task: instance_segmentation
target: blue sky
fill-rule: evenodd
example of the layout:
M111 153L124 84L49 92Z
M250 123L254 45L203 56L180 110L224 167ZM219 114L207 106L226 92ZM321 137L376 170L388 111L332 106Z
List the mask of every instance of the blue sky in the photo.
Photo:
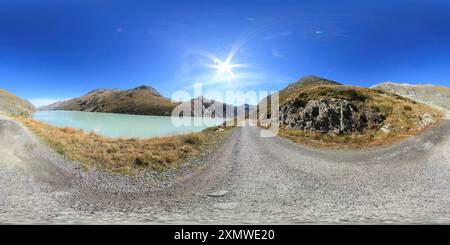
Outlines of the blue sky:
M257 0L237 1L231 0L201 1L81 1L19 1L1 0L0 5L0 86L22 97L39 102L78 97L95 88L131 88L143 84L151 85L169 98L175 90L186 89L190 91L195 82L205 83L204 91L215 90L221 91L230 90L278 90L305 75L314 74L348 84L368 87L382 81L408 82L413 84L426 83L450 86L450 1L279 1ZM227 72L217 77L218 70L212 67L215 58L222 62L232 53L230 64L241 64L233 69L233 77Z

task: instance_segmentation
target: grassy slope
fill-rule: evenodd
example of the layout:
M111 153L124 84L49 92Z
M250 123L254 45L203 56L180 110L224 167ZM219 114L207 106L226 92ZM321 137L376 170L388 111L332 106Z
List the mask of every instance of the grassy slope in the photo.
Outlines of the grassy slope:
M115 139L103 137L93 133L86 133L81 130L66 128L58 128L33 120L25 118L17 118L47 144L57 152L63 155L68 159L80 162L85 169L103 169L115 172L130 173L146 169L161 171L172 168L176 168L187 159L198 157L204 150L218 142L222 139L230 132L229 128L223 131L219 131L214 128L207 129L202 132L176 136L144 139Z
M340 147L344 146L352 148L362 148L370 146L375 146L387 144L394 142L405 137L417 134L422 129L421 122L421 117L427 114L435 120L439 120L443 118L443 114L440 112L427 106L399 96L391 93L358 87L337 85L321 85L317 86L298 87L290 91L288 95L279 100L281 105L292 99L300 98L306 101L314 99L327 98L339 98L354 101L361 104L361 110L365 107L370 107L375 108L383 114L386 118L383 124L385 126L389 125L390 133L384 133L378 129L366 130L363 134L343 135L334 136L320 133L301 130L292 130L285 128L281 128L280 135L296 142L308 144L315 146L336 147Z
M295 82L290 84L285 88L279 91L279 104L281 105L291 96L297 94L302 90L308 87L320 85L339 85L339 83L334 81L312 75L301 78ZM257 104L259 108L266 108L269 116L271 112L271 96L269 95L266 99ZM252 113L256 113L255 109Z
M17 116L21 115L24 116L28 116L37 109L29 102L18 97L4 90L0 89L0 111L8 115L12 115Z

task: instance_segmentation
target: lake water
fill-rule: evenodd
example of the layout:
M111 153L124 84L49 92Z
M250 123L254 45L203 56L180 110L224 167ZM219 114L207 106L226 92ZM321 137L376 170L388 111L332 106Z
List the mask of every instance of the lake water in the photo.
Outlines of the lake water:
M116 138L120 137L131 138L145 138L159 136L164 136L189 133L190 132L199 132L206 128L219 125L225 121L221 118L202 118L198 117L192 118L188 117L182 118L174 118L163 116L153 116L131 115L107 113L68 111L38 111L33 115L33 119L58 127L66 127L82 129L86 132L94 132L103 136Z

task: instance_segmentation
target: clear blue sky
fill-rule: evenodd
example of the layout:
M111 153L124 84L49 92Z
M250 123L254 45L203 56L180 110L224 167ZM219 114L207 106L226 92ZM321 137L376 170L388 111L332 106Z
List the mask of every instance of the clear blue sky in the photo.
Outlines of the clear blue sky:
M382 81L417 83L427 83L450 86L450 1L281 1L256 0L174 1L94 1L71 0L61 1L19 1L1 0L0 5L0 87L28 99L54 100L81 96L94 88L130 88L143 84L152 85L168 98L176 89L190 89L194 81L207 84L205 90L277 90L305 75L314 74L352 85L369 86ZM213 63L212 56L224 61L232 50L234 54L230 64L246 64L233 69L234 77L226 73L217 77L217 70L207 66Z

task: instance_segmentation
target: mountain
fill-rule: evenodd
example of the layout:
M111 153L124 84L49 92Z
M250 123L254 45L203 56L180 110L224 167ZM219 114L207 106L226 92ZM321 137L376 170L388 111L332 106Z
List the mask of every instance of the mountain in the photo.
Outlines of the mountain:
M371 87L374 89L376 89L394 93L404 97L406 97L415 101L426 104L437 109L441 110L446 113L447 117L450 118L450 88L441 86L427 85L412 85L405 83L384 82Z
M212 117L242 116L254 109L257 106L247 104L239 105L241 106L236 106L228 104L218 101L206 98L202 96L198 97L182 103L181 107L188 116L192 116L201 117L203 116Z
M280 91L279 118L282 127L288 130L303 130L321 133L340 135L361 134L371 131L373 137L378 131L387 132L393 131L406 134L417 131L441 118L442 114L430 107L396 95L391 93L378 90L353 86L346 86L334 81L314 76L309 76L303 78ZM261 120L262 126L270 124L270 120ZM259 105L259 110L266 104L263 100ZM271 117L270 109L267 116Z
M290 84L285 88L279 91L279 100L281 105L289 96L299 93L299 91L312 86L329 85L341 85L340 83L313 75L309 75L303 77L297 81ZM262 100L258 105L258 107L263 108L267 108L267 111L270 115L271 107L271 96L269 95L266 100Z
M60 101L53 103L49 105L42 106L37 108L39 111L43 111L58 110L56 109L62 105L62 104L66 102L66 100L64 101Z
M143 85L135 88L126 90L112 89L97 89L92 91L81 97L52 104L39 109L54 110L68 110L92 112L102 112L127 114L148 115L170 115L172 111L178 103L174 103L169 99L164 97L155 89L149 86Z
M10 93L4 90L0 89L0 112L4 113L8 115L19 116L29 116L34 112L36 111L35 107L29 102L16 96L16 95Z
M295 82L290 84L285 88L280 91L279 90L280 96L280 100L283 100L289 96L296 93L300 90L309 87L313 86L328 85L343 85L339 83L338 82L323 78L314 75L310 75L308 76L302 77L302 78Z
M99 89L93 90L81 97L65 101L62 101L49 105L38 108L41 110L68 110L94 112L102 112L145 115L161 115L170 116L173 110L176 106L181 105L181 107L188 116L202 116L225 117L225 110L234 113L235 111L238 116L246 114L256 106L246 104L238 106L229 105L221 102L205 98L201 96L186 102L180 103L174 103L169 99L164 97L156 90L149 86L143 85L135 88L126 90L110 89Z

